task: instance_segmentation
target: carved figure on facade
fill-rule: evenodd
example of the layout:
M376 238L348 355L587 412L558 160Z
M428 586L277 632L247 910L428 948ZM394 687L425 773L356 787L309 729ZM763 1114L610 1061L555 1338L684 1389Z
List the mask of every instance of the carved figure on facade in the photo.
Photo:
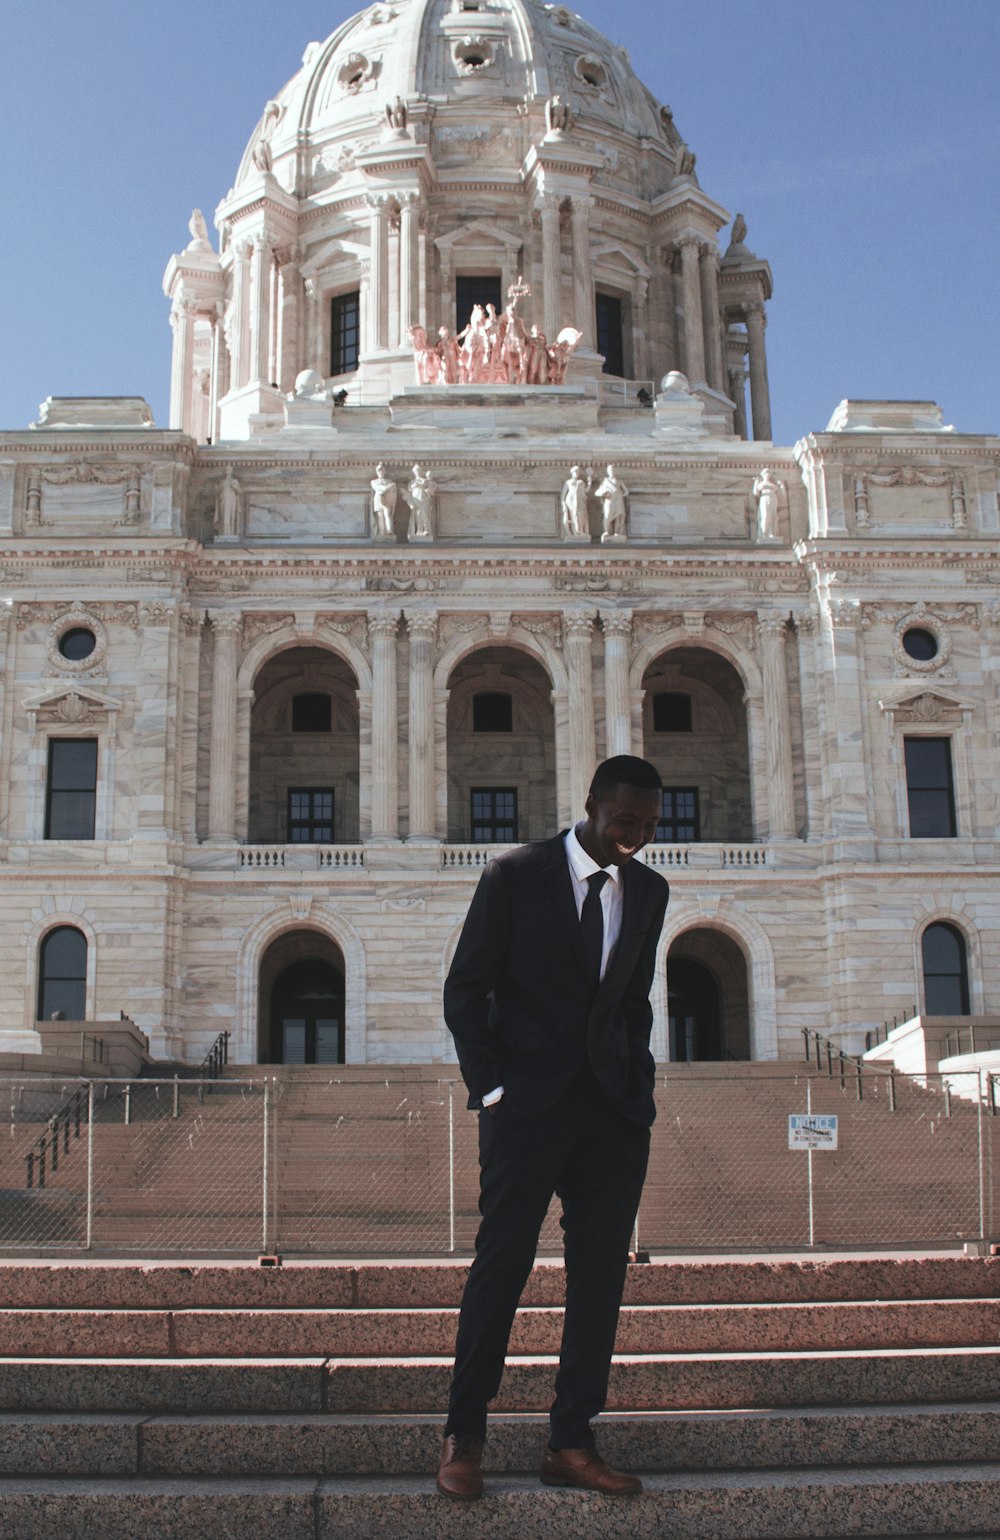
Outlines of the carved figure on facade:
M189 232L192 238L187 250L196 249L212 249L206 221L202 212L199 208L195 208L192 212L188 225Z
M455 336L445 325L439 326L436 346L430 347L425 327L417 325L409 327L417 384L564 384L570 356L583 338L580 330L571 326L563 327L552 344L535 324L528 330L517 308L522 300L531 297L532 289L520 276L508 290L508 303L499 317L492 303L473 306L468 324Z
M448 327L443 325L439 327L437 349L440 359L440 381L446 384L456 384L459 380L459 343Z
M469 321L456 338L460 342L459 361L459 379L461 383L479 383L487 378L491 338L486 327L486 313L481 305L475 304L472 308Z
M545 118L547 137L568 133L572 127L573 121L573 113L569 105L556 93L547 100L545 107Z
M430 540L432 536L432 520L436 486L430 473L423 470L420 464L416 463L412 466L411 479L405 496L411 510L407 536L410 541Z
M564 482L560 497L564 539L576 541L590 541L588 498L593 478L592 470L588 469L585 480L578 465L572 465L568 479Z
M387 102L385 110L387 127L393 137L407 137L408 111L406 104L402 97L397 94L391 102Z
M41 477L38 472L30 472L27 477L26 488L25 515L25 526L34 527L41 524L41 498L42 494Z
M780 538L778 530L778 511L779 497L785 489L785 484L775 479L769 467L765 467L754 481L752 490L756 506L756 537L759 542L775 541Z
M627 506L628 488L618 479L613 463L606 466L606 475L594 490L594 496L602 502L602 528L601 539L602 543L625 541L627 537Z
M442 369L442 358L438 351L428 343L425 327L416 325L409 328L409 336L414 352L417 380L419 385L431 385L440 383Z
M862 475L855 475L853 483L855 522L856 528L867 528L870 522L870 508L866 478Z
M385 475L384 463L380 462L376 465L374 478L370 481L373 497L372 509L373 517L373 537L379 539L395 539L394 518L398 494L397 483Z
M225 476L219 486L216 498L215 523L215 531L217 539L234 539L238 537L240 529L241 501L241 489L240 484L233 475L232 465L227 465Z
M961 477L957 474L952 478L950 492L953 527L958 530L967 528L967 512L964 487Z

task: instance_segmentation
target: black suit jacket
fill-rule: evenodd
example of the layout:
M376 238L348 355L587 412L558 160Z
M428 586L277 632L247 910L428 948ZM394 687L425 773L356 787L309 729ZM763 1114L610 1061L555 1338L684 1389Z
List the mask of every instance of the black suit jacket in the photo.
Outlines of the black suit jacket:
M656 950L669 892L667 881L644 864L631 861L623 869L622 928L604 978L596 988L588 976L570 870L561 836L505 853L488 863L473 898L444 989L444 1015L454 1037L471 1108L481 1106L481 1097L502 1084L511 1112L541 1111L554 1103L588 1059L607 1097L628 1117L647 1126L654 1121L654 1062L648 1047L652 1017L648 996L654 975Z

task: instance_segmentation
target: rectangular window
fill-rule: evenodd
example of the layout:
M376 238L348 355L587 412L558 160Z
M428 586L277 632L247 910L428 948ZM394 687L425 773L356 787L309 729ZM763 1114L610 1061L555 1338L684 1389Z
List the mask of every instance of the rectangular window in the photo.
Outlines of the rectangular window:
M330 788L289 788L288 796L287 843L329 844L334 842L334 790Z
M910 838L954 837L957 832L953 786L950 738L914 737L904 739L904 745Z
M513 788L474 788L471 792L471 841L478 843L514 843L518 840L517 825L517 791Z
M49 741L45 834L46 839L95 839L97 772L97 740L56 738Z
M700 838L699 795L697 788L664 788L662 794L662 813L657 825L656 842L671 843L697 842Z
M359 361L360 320L360 290L334 296L331 302L331 375L339 375L357 370Z
M624 376L624 341L622 300L618 297L598 291L595 296L596 312L597 351L604 355L603 372L620 377Z
M460 275L456 275L456 311L457 331L461 331L469 321L473 306L479 303L485 311L487 304L492 303L498 314L501 310L501 280L499 275Z

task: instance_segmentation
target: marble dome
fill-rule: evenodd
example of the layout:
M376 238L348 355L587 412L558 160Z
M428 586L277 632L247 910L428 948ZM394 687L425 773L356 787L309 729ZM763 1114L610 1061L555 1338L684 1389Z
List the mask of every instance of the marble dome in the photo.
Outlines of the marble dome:
M464 167L488 158L494 175L500 165L516 175L530 146L545 132L545 103L556 95L569 110L577 138L591 144L603 162L595 181L639 183L648 196L666 189L677 172L683 147L669 109L661 106L637 77L626 53L566 6L520 0L381 0L343 23L324 42L311 42L304 52L302 68L264 108L240 164L235 187L266 164L286 191L300 197L321 196L349 174L355 155L386 127L386 106L401 100L415 140L429 145L437 168ZM640 146L644 159L641 173L635 155Z

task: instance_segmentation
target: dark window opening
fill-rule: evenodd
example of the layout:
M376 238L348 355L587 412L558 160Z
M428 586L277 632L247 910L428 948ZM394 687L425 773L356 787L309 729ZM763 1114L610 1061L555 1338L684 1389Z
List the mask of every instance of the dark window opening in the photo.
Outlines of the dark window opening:
M693 960L680 958L668 961L668 1024L670 1061L682 1062L719 1061L725 1057L723 1011L718 984L708 968Z
M673 843L697 842L700 838L699 797L698 788L664 788L662 795L662 811L655 836L656 842Z
M334 790L330 788L289 788L288 795L287 843L329 844L334 842Z
M49 741L45 834L46 839L93 839L95 835L97 770L97 739L59 739Z
M953 789L950 738L917 737L904 739L910 838L954 837L957 831Z
M604 356L603 372L622 377L625 373L624 360L623 304L619 297L598 291L595 296L596 314L597 351Z
M334 296L331 302L331 375L338 375L355 371L358 367L360 342L360 290Z
M87 942L82 933L73 927L63 926L50 931L43 940L40 950L36 1020L51 1020L56 1013L68 1020L78 1021L86 1018L86 1001Z
M318 960L307 959L291 965L282 972L274 986L271 999L271 1061L288 1064L335 1064L344 1062L344 980L337 970Z
M476 843L516 843L518 836L517 791L513 788L474 788L471 792L471 840Z
M653 728L655 732L683 732L690 733L692 729L692 708L690 695L679 693L660 692L655 695L653 701Z
M927 927L922 936L922 954L925 1006L925 1014L949 1016L969 1014L969 996L965 940L954 927L945 923L936 923Z
M69 661L82 661L92 654L96 646L96 638L94 632L84 627L75 627L67 631L59 638L58 649L61 655Z
M937 655L939 649L937 637L930 631L924 628L912 627L905 632L902 639L903 648L907 655L914 660L924 662L933 660Z
M473 697L473 732L498 732L509 733L513 731L512 697L508 694L500 692L480 692Z
M485 311L488 304L492 304L498 313L501 309L501 279L499 275L456 275L456 312L457 330L461 331L469 322L474 305L479 304Z
M319 692L299 694L292 699L292 732L297 733L330 733L332 726L332 704L330 696Z

